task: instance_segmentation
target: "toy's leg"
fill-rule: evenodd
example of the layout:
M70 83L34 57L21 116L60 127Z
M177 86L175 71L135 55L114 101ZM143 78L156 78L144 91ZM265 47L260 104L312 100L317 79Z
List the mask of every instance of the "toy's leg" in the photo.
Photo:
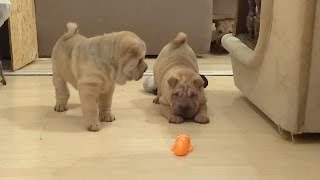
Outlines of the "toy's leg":
M169 120L170 123L179 124L184 122L184 119L183 118L179 116L174 116L176 115L172 114L170 107L162 104L160 104L160 110L162 115Z
M190 145L189 150L189 152L192 152L193 151L193 147L194 146Z
M206 104L202 104L204 105L201 105L198 113L195 117L194 121L201 124L205 124L210 122L209 117L207 115L207 108Z
M115 118L113 114L111 112L112 99L115 87L114 85L107 93L100 94L99 99L99 118L101 122L111 122L115 120Z

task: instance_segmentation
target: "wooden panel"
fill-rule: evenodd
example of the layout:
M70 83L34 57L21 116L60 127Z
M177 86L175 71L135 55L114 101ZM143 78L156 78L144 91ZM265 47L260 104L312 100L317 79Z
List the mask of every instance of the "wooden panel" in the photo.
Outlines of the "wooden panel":
M8 21L4 21L6 22L0 27L0 58L2 60L7 59L11 59L10 47L9 40L9 34Z
M35 11L34 0L11 0L12 6L11 17L9 18L10 40L11 46L12 68L14 70L18 69L26 65L31 62L38 57L38 52L37 35L36 28Z

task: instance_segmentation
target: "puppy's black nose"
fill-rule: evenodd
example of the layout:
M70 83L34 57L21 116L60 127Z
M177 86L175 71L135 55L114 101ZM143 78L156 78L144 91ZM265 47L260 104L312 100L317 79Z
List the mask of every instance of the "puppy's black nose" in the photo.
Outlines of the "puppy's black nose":
M147 68L145 68L144 72L146 72Z
M187 114L189 110L190 112L190 107L185 105L181 106L180 107L180 111L185 114L186 112Z

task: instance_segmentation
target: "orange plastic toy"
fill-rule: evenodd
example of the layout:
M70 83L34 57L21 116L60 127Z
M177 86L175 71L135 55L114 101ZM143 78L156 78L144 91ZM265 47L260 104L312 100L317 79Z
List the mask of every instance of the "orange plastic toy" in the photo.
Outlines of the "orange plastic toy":
M172 148L172 151L176 154L174 155L180 156L184 156L186 155L193 150L193 147L192 147L190 139L188 135L179 135L176 139L176 141Z

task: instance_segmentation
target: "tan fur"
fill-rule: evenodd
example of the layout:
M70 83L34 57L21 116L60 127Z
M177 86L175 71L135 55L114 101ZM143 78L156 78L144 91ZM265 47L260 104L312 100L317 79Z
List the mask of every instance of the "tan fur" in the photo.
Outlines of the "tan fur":
M146 45L138 36L131 32L125 31L106 34L90 38L86 38L78 33L78 26L74 23L68 23L67 26L68 31L58 40L53 49L52 55L53 67L53 82L55 87L56 99L55 111L61 112L67 110L67 104L69 97L69 91L67 86L67 82L79 91L81 104L84 117L89 124L87 130L94 131L99 131L101 126L100 121L111 121L116 120L111 111L112 98L116 83L121 85L125 84L127 80L138 80L142 78L143 74L148 67L144 61L146 50Z
M231 33L233 32L234 20L232 19L223 19L219 20L214 20L213 23L214 21L216 28L216 32L217 30L218 34L222 36L226 34Z
M172 123L180 123L184 122L184 119L192 119L196 122L201 123L208 123L209 121L207 114L206 100L203 88L204 82L200 76L195 53L192 50L187 43L187 35L183 33L178 33L174 39L162 49L157 59L153 69L154 73L155 83L158 91L157 96L154 100L155 103L160 103L161 108L160 109L162 114Z

